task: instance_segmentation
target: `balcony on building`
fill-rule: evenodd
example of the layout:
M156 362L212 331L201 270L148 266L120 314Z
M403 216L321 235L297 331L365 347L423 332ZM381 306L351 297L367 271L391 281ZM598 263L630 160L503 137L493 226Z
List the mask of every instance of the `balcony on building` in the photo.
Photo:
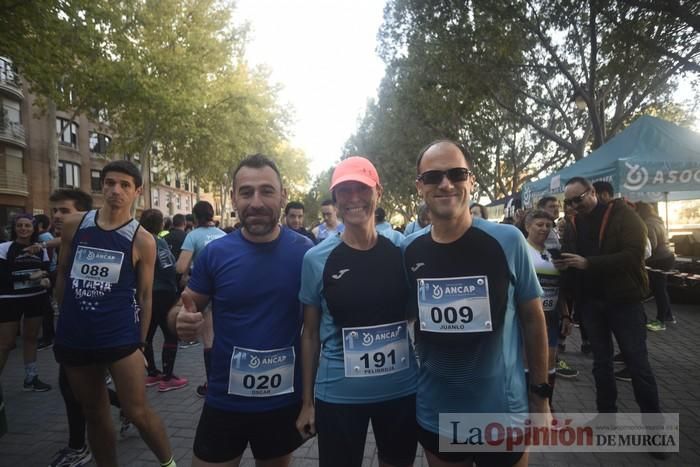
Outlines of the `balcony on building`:
M26 175L18 173L6 172L0 172L0 193L24 196L29 196L27 179Z
M19 100L24 99L21 82L13 64L12 61L0 56L0 91L8 94Z
M0 141L16 145L25 148L26 146L26 137L24 127L20 123L8 121L0 119Z

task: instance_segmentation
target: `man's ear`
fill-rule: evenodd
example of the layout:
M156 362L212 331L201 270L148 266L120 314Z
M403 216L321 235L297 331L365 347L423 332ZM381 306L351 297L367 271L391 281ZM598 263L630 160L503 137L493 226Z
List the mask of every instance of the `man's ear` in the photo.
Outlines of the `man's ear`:
M286 206L288 194L286 188L282 187L281 190L281 200L280 207L282 210Z

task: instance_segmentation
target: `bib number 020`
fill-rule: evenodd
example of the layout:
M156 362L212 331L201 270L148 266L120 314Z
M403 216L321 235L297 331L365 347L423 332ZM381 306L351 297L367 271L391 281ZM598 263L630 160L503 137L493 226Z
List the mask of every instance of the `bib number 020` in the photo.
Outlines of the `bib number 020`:
M393 349L387 353L381 352L366 353L361 356L360 359L364 364L364 369L369 369L371 364L376 368L381 368L385 366L389 360L391 365L396 365L396 354L394 349ZM370 355L372 356L370 359Z
M431 318L434 323L437 324L444 322L448 324L454 324L458 322L466 324L471 322L474 317L472 308L468 306L463 306L458 309L451 306L446 307L443 309L434 305L431 309Z
M270 376L263 374L255 376L256 375L246 374L243 379L243 386L247 389L256 389L260 390L269 389L275 389L281 386L282 380L282 376L279 374L274 374Z
M96 265L83 264L81 267L80 272L85 275L89 275L95 277L107 277L109 274L109 268L105 266L104 267L100 267Z

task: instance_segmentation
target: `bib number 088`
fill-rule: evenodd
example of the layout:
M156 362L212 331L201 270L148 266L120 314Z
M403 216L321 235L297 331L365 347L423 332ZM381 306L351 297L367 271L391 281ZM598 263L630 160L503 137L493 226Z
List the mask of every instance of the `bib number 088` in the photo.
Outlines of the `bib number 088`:
M243 377L243 386L247 389L273 389L277 388L281 385L282 379L281 374L273 374L272 376L264 375L266 374L256 376L248 374Z
M472 309L468 306L463 306L458 309L454 307L448 306L443 309L439 307L435 306L431 308L431 318L434 323L439 324L443 322L443 321L449 324L453 324L458 322L463 323L470 323L474 318Z
M96 265L83 264L81 267L80 272L85 275L104 277L107 277L109 274L109 267L100 267Z

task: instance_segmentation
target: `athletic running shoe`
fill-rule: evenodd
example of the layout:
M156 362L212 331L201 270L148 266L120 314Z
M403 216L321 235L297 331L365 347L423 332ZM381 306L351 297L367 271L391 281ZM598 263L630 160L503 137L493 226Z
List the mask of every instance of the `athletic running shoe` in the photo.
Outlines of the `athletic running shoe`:
M158 373L155 375L147 375L146 378L145 383L146 387L150 387L158 385L163 379L164 377L162 373Z
M158 391L161 392L165 392L179 389L184 387L188 384L188 380L185 378L179 378L173 374L170 379L164 379L160 381Z
M107 374L106 376L105 374L105 383L106 385L110 385L112 382L113 381L111 375Z
M653 332L664 331L666 330L666 326L665 323L657 320L656 320L649 322L646 326L648 330Z
M572 368L563 360L559 360L556 370L557 377L568 378L573 378L577 377L579 373L578 370Z
M136 431L134 425L125 417L120 410L120 419L121 425L119 431L119 435L122 440L128 437Z
M206 397L207 393L208 387L207 383L203 383L205 384L198 386L196 389L196 395L202 398Z
M581 352L585 355L588 355L592 353L592 348L590 342L586 341L583 341L580 348Z
M665 321L665 324L672 324L676 325L678 323L675 317L671 317L671 318Z
M613 361L614 365L625 365L625 361L623 356L621 353L617 353L613 358Z
M38 376L34 376L31 380L27 381L27 380L24 381L23 390L29 392L29 391L38 392L44 392L48 391L52 389L51 385L45 383L39 380Z
M86 465L92 458L91 453L86 444L85 446L78 450L67 447L59 451L49 465L49 467L78 467Z
M630 382L632 381L631 374L627 368L623 368L623 369L615 373L615 377L616 379L621 381Z
M40 340L37 345L37 350L40 351L53 347L53 343L52 341L48 341Z

